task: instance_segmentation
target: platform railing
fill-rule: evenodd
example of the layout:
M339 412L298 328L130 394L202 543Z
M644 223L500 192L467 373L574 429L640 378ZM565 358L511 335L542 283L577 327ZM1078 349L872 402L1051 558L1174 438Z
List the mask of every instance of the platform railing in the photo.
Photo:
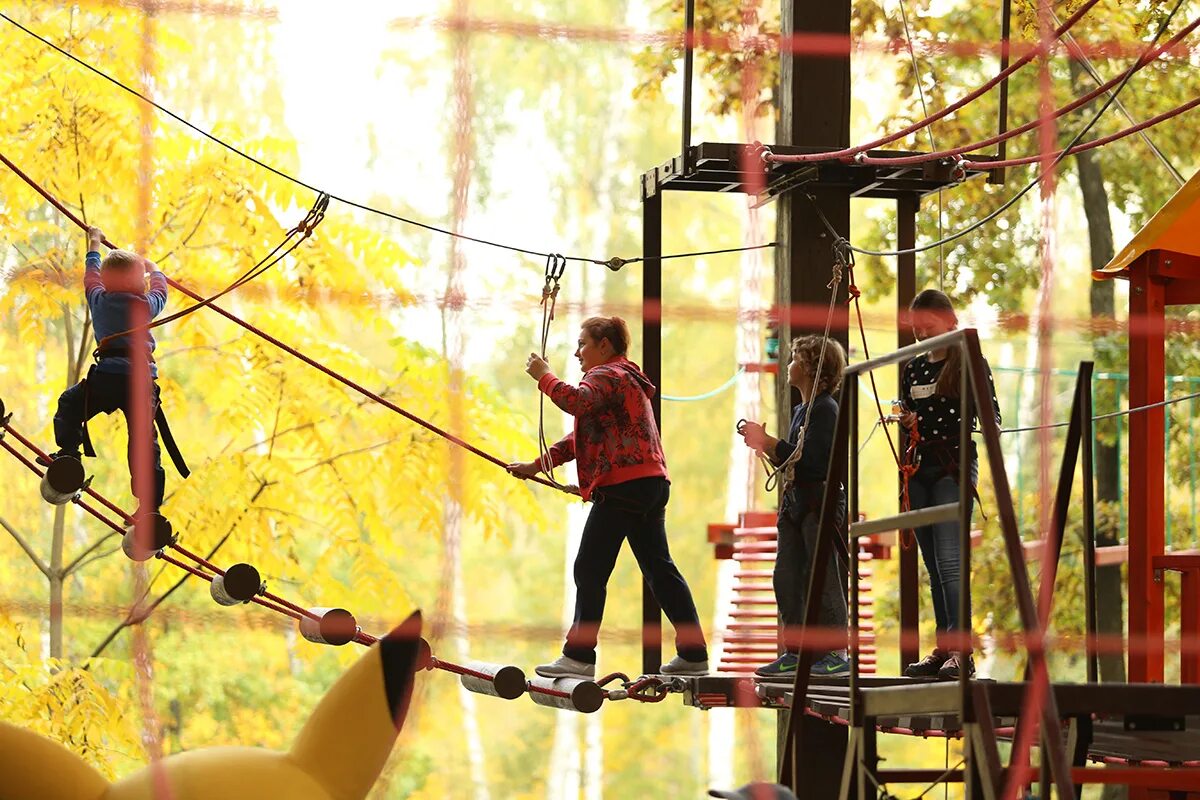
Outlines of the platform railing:
M962 364L960 390L960 443L970 442L970 408L991 408L991 393L976 329L953 331L847 367L840 397L834 444L824 487L814 565L826 564L837 549L848 550L835 517L841 475L848 475L848 519L858 520L858 376L940 348L961 348ZM979 414L980 432L994 487L999 521L1032 671L1031 689L1037 699L1033 704L1043 731L1056 731L1060 723L1055 698L1051 691L1042 640L1043 621L1031 589L999 438L1000 433L993 414ZM814 645L807 633L817 625L826 569L814 568L810 571L804 624L799 641L799 662L793 687L794 711L789 716L780 762L780 782L795 787L805 782L802 737L803 698L807 697L811 666L822 646ZM959 514L963 584L958 611L959 634L970 635L970 491L969 458L959 458ZM849 688L852 732L863 730L858 647L854 634L857 630L858 570L850 569L851 622ZM1070 768L1062 740L1055 736L1042 737L1049 771L1061 797L1075 797ZM872 737L852 737L847 753L846 774L873 775L877 766ZM991 727L992 719L977 720L971 683L964 668L960 674L957 705L964 731ZM922 512L906 512L889 518L887 523L898 528L909 528ZM1022 719L1017 741L1028 742L1035 719ZM948 509L929 509L939 515L949 513Z

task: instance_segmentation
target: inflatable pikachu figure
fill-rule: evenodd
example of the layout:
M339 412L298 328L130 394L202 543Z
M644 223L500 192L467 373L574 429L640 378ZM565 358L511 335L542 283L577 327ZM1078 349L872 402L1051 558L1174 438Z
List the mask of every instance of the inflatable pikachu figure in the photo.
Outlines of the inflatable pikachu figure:
M415 672L426 665L428 650L420 635L421 621L419 611L377 643L337 681L320 702L287 753L247 747L217 747L176 754L112 784L96 770L56 742L0 721L0 800L247 800L286 798L290 800L362 800L372 788L388 758L408 710Z

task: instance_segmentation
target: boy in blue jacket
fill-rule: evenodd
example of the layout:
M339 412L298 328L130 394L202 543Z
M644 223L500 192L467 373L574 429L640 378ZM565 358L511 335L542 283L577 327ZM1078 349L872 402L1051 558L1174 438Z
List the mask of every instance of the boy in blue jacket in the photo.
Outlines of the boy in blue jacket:
M148 330L131 331L145 324L165 310L168 287L165 275L151 262L135 253L118 249L111 250L102 260L99 251L104 236L100 228L92 227L87 230L88 248L85 264L84 286L98 348L95 354L96 362L89 370L87 377L61 394L54 420L54 432L58 450L51 458L67 456L77 458L86 436L86 423L99 413L111 414L120 409L124 413L130 433L129 459L133 494L139 498L139 512L157 512L163 501L165 489L165 477L154 420L159 403L156 366L153 357L155 340ZM148 412L142 423L149 426L155 484L153 498L138 497L137 480L133 478L133 444L135 440L132 409L137 390L148 393ZM135 387L137 376L131 359L143 359L148 367L149 386ZM149 292L145 286L149 275Z

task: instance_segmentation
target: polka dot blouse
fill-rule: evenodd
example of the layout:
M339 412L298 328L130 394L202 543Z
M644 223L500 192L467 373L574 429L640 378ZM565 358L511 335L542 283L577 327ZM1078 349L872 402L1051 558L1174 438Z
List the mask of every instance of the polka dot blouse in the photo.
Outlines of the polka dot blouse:
M956 446L960 435L960 398L937 394L936 385L946 360L930 361L927 353L914 358L905 366L902 376L902 398L907 409L916 413L918 433L924 442L940 441ZM984 365L990 391L996 424L1001 425L1001 417L990 367L985 360ZM976 428L974 415L971 421L972 428Z

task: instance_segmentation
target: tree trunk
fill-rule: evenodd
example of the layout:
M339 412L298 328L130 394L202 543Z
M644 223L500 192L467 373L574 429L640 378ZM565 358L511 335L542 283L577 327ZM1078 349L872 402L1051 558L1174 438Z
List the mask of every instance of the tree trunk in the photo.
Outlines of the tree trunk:
M1092 151L1076 154L1075 159L1088 229L1091 268L1100 269L1110 261L1115 252L1108 196L1101 166ZM1119 443L1115 438L1115 421L1107 420L1096 424L1097 439L1094 444L1095 494L1097 502L1112 507L1118 502L1120 473ZM1121 566L1113 565L1096 567L1096 607L1098 631L1101 635L1121 636L1124 628L1123 617L1124 604ZM1115 304L1114 281L1092 281L1090 288L1090 308L1093 319L1106 321L1114 318ZM1113 356L1117 334L1095 331L1093 337L1093 350L1097 372L1113 371L1117 365ZM1126 678L1124 657L1116 653L1104 653L1099 656L1099 673L1101 682L1123 682ZM1096 519L1096 546L1119 544L1119 517L1112 513L1100 513ZM1070 65L1073 91L1081 94L1083 69L1072 59ZM1128 796L1125 787L1105 786L1102 800L1118 800ZM1098 394L1103 404L1109 396L1113 407L1120 406L1120 396L1103 388Z
M49 657L56 659L64 658L63 647L63 561L65 530L65 506L57 506L55 509L51 550L49 566L50 574L48 578L49 592Z

